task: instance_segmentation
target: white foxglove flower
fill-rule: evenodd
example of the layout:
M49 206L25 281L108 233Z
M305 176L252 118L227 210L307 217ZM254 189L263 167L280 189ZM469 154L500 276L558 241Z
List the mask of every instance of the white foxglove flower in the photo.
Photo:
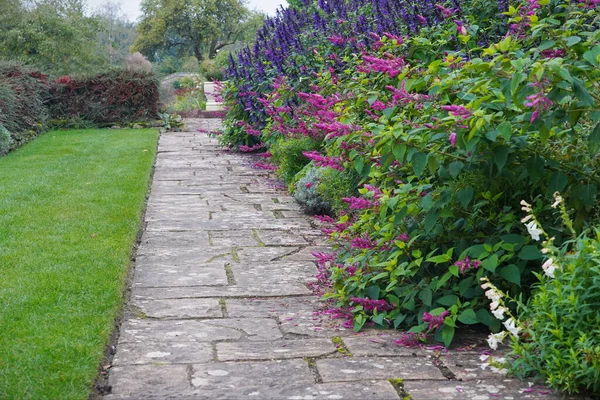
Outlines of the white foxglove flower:
M501 298L502 297L500 293L497 291L493 289L491 289L487 291L486 290L485 294L487 298L494 302L499 301Z
M496 310L499 306L500 305L499 301L493 301L490 305L490 310Z
M548 258L544 263L541 268L544 270L545 275L551 278L555 278L554 272L558 267L555 263L554 265L554 261L552 258Z
M505 332L499 332L501 333L494 334L490 334L487 340L487 341L489 345L492 350L497 350L499 342L500 343L501 343L505 336Z
M540 235L543 231L538 228L536 221L531 221L525 225L527 229L533 240L539 241L540 239Z
M521 223L525 223L533 217L530 213L529 215L528 215L521 219Z
M512 317L503 322L503 324L505 327L513 336L518 337L518 334L521 329L520 327L516 326L515 320Z
M524 211L529 212L531 212L531 204L530 204L523 200L521 200L520 204L524 207L520 208Z
M552 205L551 207L553 208L557 208L559 204L560 205L563 201L563 198L561 197L559 192L555 192L554 195L555 201Z
M504 313L508 310L504 307L498 307L497 309L493 310L492 309L492 314L499 320L503 320L504 318Z

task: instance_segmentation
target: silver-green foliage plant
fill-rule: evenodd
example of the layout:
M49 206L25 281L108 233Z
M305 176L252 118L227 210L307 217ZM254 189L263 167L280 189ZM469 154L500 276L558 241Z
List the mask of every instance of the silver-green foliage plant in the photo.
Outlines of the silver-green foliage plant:
M0 124L0 155L4 155L8 153L10 149L13 142L10 132Z
M307 213L317 215L329 214L331 211L331 206L327 201L323 199L318 190L318 186L321 180L321 176L322 170L314 165L310 164L305 167L306 172L303 177L298 180L294 194L294 198L300 203ZM304 170L300 172L300 174L305 171Z

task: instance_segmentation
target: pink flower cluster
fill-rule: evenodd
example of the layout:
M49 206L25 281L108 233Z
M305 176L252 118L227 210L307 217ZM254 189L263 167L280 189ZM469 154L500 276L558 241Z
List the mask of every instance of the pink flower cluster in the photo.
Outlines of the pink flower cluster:
M543 81L539 81L531 84L531 85L539 90L538 92L534 94L527 97L528 102L524 103L524 106L534 108L530 121L530 123L534 123L539 115L540 111L547 111L553 103L545 94L545 87L547 86L547 82Z
M257 143L256 145L250 146L240 145L239 147L240 151L245 152L251 152L265 147L267 146L263 143Z
M242 120L241 120L236 123L238 127L239 126L242 127L247 134L253 136L259 136L263 133L259 130L254 129L250 124Z
M450 115L456 116L461 118L461 120L464 120L468 118L472 115L472 112L465 107L460 105L444 105L446 106L441 106L441 109L448 111Z
M266 163L261 162L257 162L253 164L252 163L252 168L261 169L265 170L274 171L278 169L278 167L274 165Z
M445 318L449 315L449 311L447 310L441 314L437 316L434 316L427 312L424 313L422 318L423 322L428 323L429 323L428 328L429 330L438 329L439 329L444 322Z
M464 274L467 270L472 269L477 269L481 266L481 262L478 260L472 260L468 258L470 257L466 257L464 258L466 259L455 262L455 266L459 267L461 273Z
M405 347L418 347L422 345L426 338L426 335L422 333L417 334L413 332L402 332L400 339L394 340L395 344Z
M316 166L324 167L328 167L342 171L344 169L341 163L341 159L338 157L330 157L322 155L316 151L309 152L303 152L303 155L310 159L314 162Z
M389 85L384 87L391 91L392 95L393 105L395 105L399 103L403 104L407 104L413 102L421 102L430 99L429 95L418 94L414 94L408 93L405 89L405 81L402 81L400 89Z
M358 305L362 305L365 311L373 312L375 311L379 312L393 310L394 306L389 304L383 299L379 300L375 300L367 298L351 298L350 300L354 303Z
M376 246L376 242L371 239L368 234L367 232L364 237L354 237L351 242L351 246L355 248L362 249L374 249Z
M354 132L360 130L360 127L353 125L347 125L336 121L332 122L315 123L313 126L318 129L322 130L325 134L326 138L331 138L349 135Z
M368 209L373 208L376 204L376 203L364 198L360 197L353 197L355 196L351 197L342 198L343 201L349 204L349 205L350 210L355 210Z
M372 73L375 72L379 72L386 73L392 78L396 77L399 74L406 64L406 63L403 57L396 57L388 53L385 53L386 58L379 58L367 55L363 55L364 63L357 68L360 72Z

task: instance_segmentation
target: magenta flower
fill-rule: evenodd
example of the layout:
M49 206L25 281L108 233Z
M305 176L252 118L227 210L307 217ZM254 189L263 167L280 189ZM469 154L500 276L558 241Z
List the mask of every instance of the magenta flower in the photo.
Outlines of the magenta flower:
M375 311L380 312L384 311L388 311L394 308L394 306L390 305L384 299L379 300L375 300L367 298L353 298L349 299L355 304L362 305L364 310L372 312Z
M452 147L456 147L457 135L455 132L452 132L449 136L449 141Z
M466 107L458 105L447 105L445 106L441 106L442 109L449 112L450 115L456 116L461 118L461 120L464 120L468 118L472 115L471 111L466 108Z
M342 198L343 201L349 204L349 208L352 210L369 209L374 207L375 203L366 199L360 197L356 197L352 197Z
M458 266L460 268L460 272L463 274L469 269L477 269L481 266L481 262L478 260L474 260L468 259L470 258L466 256L464 260L457 261L454 265Z
M394 340L395 344L405 347L417 347L421 345L425 341L426 337L423 333L417 334L413 332L403 332L400 339Z
M397 240L399 240L403 242L408 243L410 240L410 236L406 233L401 233L397 238Z
M266 163L261 162L257 162L253 164L252 163L252 167L258 169L262 169L272 171L274 171L278 169L278 167L274 165Z
M369 237L368 233L363 237L356 237L352 239L351 244L352 247L360 249L372 249L376 247L376 243Z
M343 167L341 164L341 159L338 157L332 157L324 156L320 154L316 151L310 152L303 152L303 155L310 159L314 162L316 166L333 168L342 171Z
M423 322L428 323L429 323L428 329L431 330L435 329L439 329L444 322L445 319L448 314L449 316L449 311L445 310L443 313L437 316L434 316L427 312L424 313L422 318Z

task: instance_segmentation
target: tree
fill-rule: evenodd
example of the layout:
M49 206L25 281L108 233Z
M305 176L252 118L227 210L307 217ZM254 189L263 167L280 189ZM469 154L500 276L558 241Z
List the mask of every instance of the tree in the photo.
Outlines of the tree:
M88 17L84 14L85 8L83 0L43 0L32 2L28 2L16 0L0 0L2 15L0 19L0 58L16 60L32 64L52 74L59 75L78 73L92 72L107 65L108 59L102 53L96 43L96 36L101 27L94 18Z
M137 36L136 27L134 23L128 21L127 17L121 12L121 4L117 2L108 1L103 4L94 12L94 16L101 25L101 30L98 34L98 41L101 48L105 50L108 55L111 65L123 65L130 54L129 50L135 42Z
M193 55L198 61L202 61L206 56L210 59L215 57L219 49L235 42L243 36L245 25L250 13L243 4L241 0L143 0L141 7L142 11L142 19L138 26L138 38L133 47L133 51L139 51L152 59L156 59L159 53L166 51L173 55L173 48L180 55Z

